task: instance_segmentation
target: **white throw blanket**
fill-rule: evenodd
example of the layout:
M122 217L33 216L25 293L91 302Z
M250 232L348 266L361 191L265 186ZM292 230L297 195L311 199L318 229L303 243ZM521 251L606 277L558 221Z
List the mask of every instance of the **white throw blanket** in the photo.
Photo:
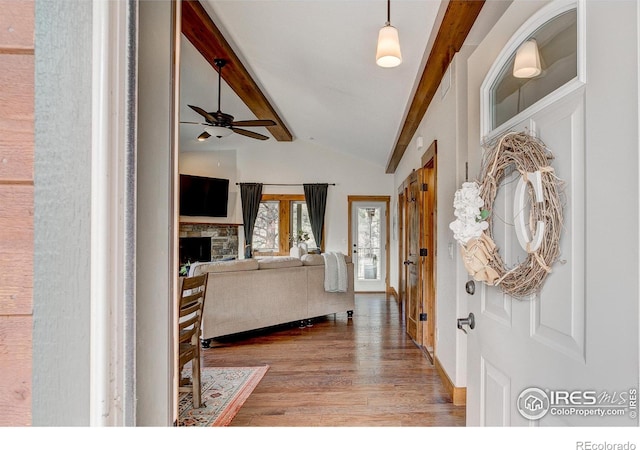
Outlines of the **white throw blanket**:
M329 252L327 253L323 253L325 268L324 288L326 292L346 292L348 284L347 273L347 268L344 254L337 252Z

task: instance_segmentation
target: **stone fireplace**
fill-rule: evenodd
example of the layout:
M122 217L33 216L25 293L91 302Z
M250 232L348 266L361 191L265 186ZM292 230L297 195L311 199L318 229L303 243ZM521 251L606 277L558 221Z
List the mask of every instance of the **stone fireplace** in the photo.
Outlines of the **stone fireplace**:
M179 229L180 264L184 264L189 260L192 262L209 260L214 261L233 257L238 259L238 224L218 224L196 223L181 223Z
M211 252L212 248L211 241L211 237L183 237L179 239L179 259L181 265L188 263L188 262L211 261Z

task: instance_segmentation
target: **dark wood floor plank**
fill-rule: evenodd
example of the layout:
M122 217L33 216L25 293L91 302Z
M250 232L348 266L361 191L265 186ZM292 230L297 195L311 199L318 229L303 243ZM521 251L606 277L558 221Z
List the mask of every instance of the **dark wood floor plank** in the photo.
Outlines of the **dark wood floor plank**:
M465 407L454 406L442 384L434 367L406 334L398 306L395 301L379 294L358 294L356 298L356 308L353 319L348 319L346 314L338 314L316 319L312 327L285 326L253 333L248 333L214 341L211 348L203 350L203 367L269 365L270 369L232 421L231 426L446 426L465 426Z

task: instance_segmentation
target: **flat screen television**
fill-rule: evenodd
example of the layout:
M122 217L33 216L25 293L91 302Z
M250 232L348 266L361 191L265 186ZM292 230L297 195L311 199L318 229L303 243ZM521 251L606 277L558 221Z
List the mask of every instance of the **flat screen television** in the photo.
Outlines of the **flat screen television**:
M229 180L225 179L204 177L191 175L180 174L180 215L187 216L227 217L227 210L229 190Z

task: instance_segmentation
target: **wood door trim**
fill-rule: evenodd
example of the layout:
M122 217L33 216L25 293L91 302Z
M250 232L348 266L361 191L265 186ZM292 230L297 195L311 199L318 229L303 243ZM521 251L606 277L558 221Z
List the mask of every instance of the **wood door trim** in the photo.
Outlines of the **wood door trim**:
M212 66L217 71L214 59L219 58L226 59L229 63L225 68L222 77L233 90L254 114L259 119L271 119L277 124L266 128L276 140L289 142L293 140L293 136L243 64L221 32L212 20L200 2L196 1L182 1L181 26L183 34Z
M390 196L373 196L353 195L349 195L348 197L348 201L351 202L363 201L368 202L389 202L390 198Z
M430 145L422 156L421 159L421 164L423 168L427 166L430 162L432 159L434 162L434 167L435 165L435 160L437 153L437 140L434 140Z
M385 291L386 293L390 292L390 279L389 275L390 271L390 222L389 218L390 214L390 196L374 196L352 195L347 196L348 202L348 244L347 255L351 255L352 243L352 206L353 202L384 202L386 210L385 219L386 226L385 247L385 262L386 266L385 275Z
M405 257L405 241L406 195L404 188L397 194L397 219L398 263L398 294L396 298L399 304L404 305L406 291L406 265L404 265Z
M404 200L403 209L403 237L402 235L403 242L402 267L404 280L403 281L403 289L404 293L403 298L403 312L405 323L408 323L408 304L407 300L408 296L408 267L403 262L408 259L409 252L408 247L409 242L408 233L409 224L408 221L408 211L407 200L409 195L408 188L409 185L406 179L403 183L403 202Z
M422 166L422 182L428 185L428 189L424 194L422 209L424 232L421 236L421 246L428 248L429 252L424 263L423 273L424 277L422 281L426 287L422 293L423 304L428 315L427 325L423 327L423 343L431 346L431 356L435 359L437 343L435 337L435 325L437 318L437 286L436 282L437 264L436 254L437 242L437 142L435 139L421 158ZM429 242L423 241L426 233ZM427 210L430 204L432 215ZM431 174L433 179L428 179Z

